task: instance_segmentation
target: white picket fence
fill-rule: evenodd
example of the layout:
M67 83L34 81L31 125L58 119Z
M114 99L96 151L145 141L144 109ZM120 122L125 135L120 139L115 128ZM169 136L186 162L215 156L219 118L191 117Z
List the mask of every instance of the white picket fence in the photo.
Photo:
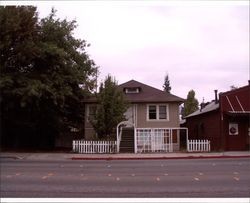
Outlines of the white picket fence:
M94 154L95 153L116 153L117 147L117 142L115 141L95 141L77 140L73 140L73 152L78 153Z
M210 152L210 141L208 140L188 140L187 143L187 148L188 152Z

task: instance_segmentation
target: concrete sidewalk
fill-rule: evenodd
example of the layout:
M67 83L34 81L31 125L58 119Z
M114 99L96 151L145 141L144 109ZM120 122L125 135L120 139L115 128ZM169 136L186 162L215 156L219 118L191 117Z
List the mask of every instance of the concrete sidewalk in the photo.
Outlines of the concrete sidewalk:
M0 160L7 159L13 159L36 160L90 160L127 160L152 159L193 159L216 158L250 158L250 151L238 151L236 152L221 152L199 153L186 153L182 152L174 153L154 153L134 154L130 153L110 154L87 154L65 153L29 153L9 152L0 152Z

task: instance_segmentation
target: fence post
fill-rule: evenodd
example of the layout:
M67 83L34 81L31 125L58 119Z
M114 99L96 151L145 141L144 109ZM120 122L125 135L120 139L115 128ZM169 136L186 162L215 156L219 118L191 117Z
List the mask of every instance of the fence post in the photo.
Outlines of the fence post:
M73 140L72 144L73 146L72 151L75 152L75 141Z
M137 153L137 128L134 127L134 152Z

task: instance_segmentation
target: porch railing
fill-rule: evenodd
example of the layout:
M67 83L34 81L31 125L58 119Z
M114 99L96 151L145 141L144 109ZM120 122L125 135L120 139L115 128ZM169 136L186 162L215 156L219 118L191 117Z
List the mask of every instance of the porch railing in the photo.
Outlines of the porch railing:
M173 140L172 129L149 128L136 128L136 133L137 143L136 150L138 153L149 152L173 152Z
M73 143L73 152L78 153L94 154L95 153L116 153L117 151L117 141L96 141L78 140L74 140Z
M190 152L210 152L210 141L208 140L188 140L187 143L187 151Z

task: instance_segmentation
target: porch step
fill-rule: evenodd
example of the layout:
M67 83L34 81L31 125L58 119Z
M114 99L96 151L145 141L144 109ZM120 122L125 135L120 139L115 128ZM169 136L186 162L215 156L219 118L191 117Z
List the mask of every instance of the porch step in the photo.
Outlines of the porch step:
M120 144L120 153L134 153L134 132L133 128L124 128L122 132L122 138Z

